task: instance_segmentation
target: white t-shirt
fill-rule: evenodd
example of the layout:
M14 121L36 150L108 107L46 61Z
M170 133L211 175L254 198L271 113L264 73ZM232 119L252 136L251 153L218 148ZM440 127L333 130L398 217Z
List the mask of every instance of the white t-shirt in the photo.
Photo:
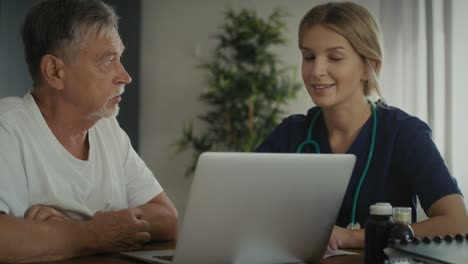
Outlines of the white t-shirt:
M96 123L88 132L88 136L90 148L87 162L77 159L64 148L49 128L31 94L27 93L23 98L14 97L0 99L0 211L22 218L28 208L36 204L48 205L58 209L73 219L82 220L91 218L95 212L137 207L147 202L162 192L162 188L151 172L133 149L127 135L120 127L115 118L105 118Z

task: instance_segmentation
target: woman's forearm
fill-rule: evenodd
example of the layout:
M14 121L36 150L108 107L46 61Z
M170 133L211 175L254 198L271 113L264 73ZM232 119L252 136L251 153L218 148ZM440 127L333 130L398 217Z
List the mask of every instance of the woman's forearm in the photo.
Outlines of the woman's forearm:
M466 214L462 214L458 215L453 215L435 216L423 221L412 224L411 227L413 228L414 232L417 237L423 237L428 236L432 237L438 235L444 236L442 235L452 234L454 235L460 233L464 234L468 233L468 218Z

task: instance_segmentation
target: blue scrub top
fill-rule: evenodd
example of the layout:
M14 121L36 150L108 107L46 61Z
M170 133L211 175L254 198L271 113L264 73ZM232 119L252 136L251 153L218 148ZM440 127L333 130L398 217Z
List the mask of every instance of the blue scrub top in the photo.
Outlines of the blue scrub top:
M370 205L379 202L389 202L395 207L413 207L412 221L416 222L416 197L419 197L422 208L427 212L433 203L445 196L451 194L461 194L456 181L451 175L433 141L431 137L431 130L426 123L417 118L410 115L399 109L382 104L376 107L377 121L377 127L375 147L371 163L360 192L356 212L356 221L363 226L367 223ZM309 110L306 115L292 115L287 118L277 127L273 131L256 150L256 152L285 153L296 153L297 148L307 137L308 128L319 107L314 107ZM368 155L371 139L373 122L371 116L366 122L357 137L346 152L356 156L356 163L341 206L336 225L346 227L350 222L353 199L358 182L364 168ZM324 122L323 113L320 113L312 130L312 139L318 142L322 153L331 153L326 126ZM315 149L309 144L303 148L302 153L315 153Z

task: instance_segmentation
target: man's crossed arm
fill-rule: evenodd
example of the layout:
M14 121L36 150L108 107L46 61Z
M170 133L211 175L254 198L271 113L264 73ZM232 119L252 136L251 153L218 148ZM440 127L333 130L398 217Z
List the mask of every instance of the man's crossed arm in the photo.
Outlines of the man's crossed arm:
M140 249L144 243L153 240L171 240L177 238L177 211L165 194L161 193L149 202L139 207L116 211L98 212L89 221L76 221L72 220L53 208L40 205L33 206L26 212L24 220L5 214L0 214L0 262L34 262L58 260L104 252L114 252Z

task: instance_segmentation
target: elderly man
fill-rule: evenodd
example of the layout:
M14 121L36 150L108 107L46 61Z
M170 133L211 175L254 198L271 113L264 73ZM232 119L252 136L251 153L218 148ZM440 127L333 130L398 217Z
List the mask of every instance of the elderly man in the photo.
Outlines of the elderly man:
M36 3L28 13L22 31L27 63L33 80L33 90L22 98L8 98L0 100L0 262L27 262L56 260L97 253L137 249L148 240L171 240L177 237L177 211L151 172L133 149L127 136L118 124L115 118L125 85L132 81L120 61L124 48L118 33L117 16L112 8L98 0L47 0Z

